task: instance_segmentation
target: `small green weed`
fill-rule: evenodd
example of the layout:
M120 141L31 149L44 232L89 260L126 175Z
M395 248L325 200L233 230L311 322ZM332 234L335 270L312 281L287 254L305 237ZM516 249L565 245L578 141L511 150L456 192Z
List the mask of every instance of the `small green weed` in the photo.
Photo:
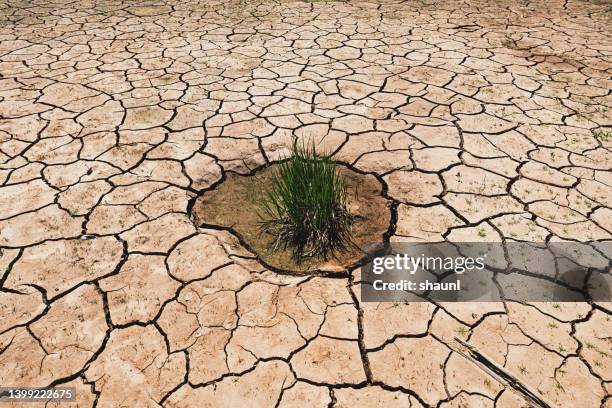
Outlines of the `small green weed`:
M598 130L592 130L592 134L593 136L596 140L605 141L612 138L612 131L607 131L600 129L596 129Z
M329 155L317 153L314 143L307 144L294 145L291 157L279 164L271 179L271 185L265 193L265 197L259 207L260 229L265 232L276 236L274 247L291 248L295 259L300 261L307 257L319 257L328 258L334 251L346 249L351 243L350 234L353 218L347 208L348 197L346 180L339 172L333 159Z

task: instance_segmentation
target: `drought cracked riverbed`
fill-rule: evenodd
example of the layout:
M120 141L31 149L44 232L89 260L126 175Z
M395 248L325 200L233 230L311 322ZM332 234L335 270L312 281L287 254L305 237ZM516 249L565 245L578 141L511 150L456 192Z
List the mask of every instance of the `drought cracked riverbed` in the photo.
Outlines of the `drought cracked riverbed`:
M610 7L603 1L302 1L162 1L144 5L136 0L0 2L0 386L76 386L78 407L375 407L516 407L525 405L524 394L503 385L461 351L455 337L468 343L524 386L557 407L610 407L612 403L611 303L359 303L359 268L345 275L289 276L267 270L230 232L196 227L189 220L196 198L233 172L243 174L284 157L294 139L311 139L356 170L378 176L392 201L393 241L611 240L612 236L611 74Z

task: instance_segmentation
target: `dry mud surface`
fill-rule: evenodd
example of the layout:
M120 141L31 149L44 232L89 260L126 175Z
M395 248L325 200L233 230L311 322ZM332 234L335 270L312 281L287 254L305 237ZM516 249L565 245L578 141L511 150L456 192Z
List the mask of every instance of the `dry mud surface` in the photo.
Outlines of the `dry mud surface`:
M243 173L280 158L293 138L314 138L356 169L376 175L387 185L397 219L394 240L599 240L612 238L611 138L593 136L592 130L611 125L611 9L606 1L382 1L378 2L164 1L1 1L0 17L0 384L4 386L76 386L77 403L46 406L101 407L500 407L524 407L524 401L457 352L454 336L463 338L556 407L612 407L611 303L359 304L359 269L343 276L286 276L266 270L228 232L195 228L188 217L195 198L231 172Z

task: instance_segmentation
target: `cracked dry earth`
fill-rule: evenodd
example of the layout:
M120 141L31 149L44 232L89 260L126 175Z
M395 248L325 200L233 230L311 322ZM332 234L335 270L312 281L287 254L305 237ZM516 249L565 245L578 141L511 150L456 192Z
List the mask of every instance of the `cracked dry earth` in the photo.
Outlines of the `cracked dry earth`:
M359 303L359 270L338 275L300 276L267 271L228 231L196 228L189 220L195 198L224 179L227 172L243 173L281 158L294 138L312 138L357 170L377 175L394 201L393 241L609 240L612 236L612 140L591 133L610 126L612 51L609 4L604 1L410 1L350 2L76 1L0 1L0 383L4 386L76 386L77 402L51 406L144 407L521 407L526 401L455 350L455 336L464 339L556 407L612 407L611 303Z

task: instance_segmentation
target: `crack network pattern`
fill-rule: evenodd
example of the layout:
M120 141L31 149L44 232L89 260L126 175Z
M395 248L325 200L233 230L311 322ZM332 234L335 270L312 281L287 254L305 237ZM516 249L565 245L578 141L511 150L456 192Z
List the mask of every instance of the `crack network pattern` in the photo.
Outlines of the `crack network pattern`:
M4 386L75 386L78 407L460 407L518 407L525 401L453 350L453 337L462 337L557 407L612 407L612 328L610 303L360 304L358 270L332 276L290 276L267 270L229 232L193 227L189 214L196 197L224 180L227 172L247 173L282 157L294 139L314 139L348 165L379 178L393 201L393 240L506 241L605 240L612 239L612 141L609 137L612 75L611 10L606 1L478 1L226 1L162 0L149 6L135 0L59 1L0 0L0 383Z

